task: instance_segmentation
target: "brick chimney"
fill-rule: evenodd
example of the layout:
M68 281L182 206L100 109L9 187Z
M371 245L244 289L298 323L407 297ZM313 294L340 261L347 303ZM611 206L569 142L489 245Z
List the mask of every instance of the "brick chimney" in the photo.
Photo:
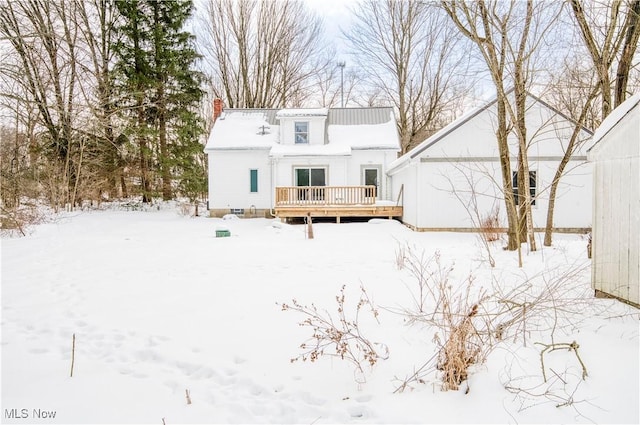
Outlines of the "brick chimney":
M223 111L223 103L221 99L217 98L215 98L213 104L213 115L214 123Z

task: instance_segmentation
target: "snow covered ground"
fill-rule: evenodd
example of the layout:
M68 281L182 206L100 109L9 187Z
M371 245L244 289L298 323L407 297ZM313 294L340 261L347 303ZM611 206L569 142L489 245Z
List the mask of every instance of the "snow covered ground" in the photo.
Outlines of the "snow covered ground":
M497 266L492 270L476 234L416 233L393 221L376 220L366 223L314 223L314 239L306 239L303 225L284 225L274 220L191 218L178 214L176 207L150 211L85 211L56 216L53 221L32 228L27 237L2 239L2 382L1 411L3 423L444 423L639 423L639 311L612 300L591 299L585 237L576 235L556 235L554 247L524 255L524 268L517 268L517 254L502 251L500 241L491 247ZM411 324L398 310L411 309L418 290L414 277L396 261L403 246L430 257L438 250L452 289L464 284L472 274L475 287L491 292L518 287L529 287L531 303L537 288L550 287L567 275L554 308L517 323L495 346L485 363L472 366L470 378L456 391L440 391L438 372L431 363L421 380L395 393L402 381L435 355L434 328L423 322ZM357 383L353 365L336 357L322 356L315 362L289 361L301 353L300 345L311 336L311 329L298 324L306 317L295 311L283 311L278 304L296 301L336 317L336 297L345 284L345 314L353 316L361 284L377 309L379 324L363 309L359 318L363 335L388 347L390 357L365 370L366 383ZM548 383L544 384L540 360L543 344L577 342L588 375L583 381L577 356L570 350L557 350L544 354ZM232 237L214 237L218 226L228 227ZM75 338L74 374L70 377L73 334Z

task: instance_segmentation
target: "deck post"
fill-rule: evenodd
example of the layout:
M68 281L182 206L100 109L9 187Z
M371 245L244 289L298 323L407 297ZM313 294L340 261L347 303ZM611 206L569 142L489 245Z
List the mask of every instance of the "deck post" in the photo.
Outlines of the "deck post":
M312 224L312 218L311 213L308 213L307 216L307 235L308 239L314 239L314 236Z

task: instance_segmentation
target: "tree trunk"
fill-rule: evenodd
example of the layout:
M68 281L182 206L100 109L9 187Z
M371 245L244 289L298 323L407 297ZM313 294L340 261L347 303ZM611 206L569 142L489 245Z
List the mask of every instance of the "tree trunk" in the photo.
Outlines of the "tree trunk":
M626 98L626 91L629 74L632 64L632 60L637 49L640 36L640 25L639 21L640 9L640 0L635 0L629 8L627 14L627 18L625 22L626 30L626 34L621 56L618 65L616 76L615 99L615 107L619 106Z
M497 103L497 107L498 129L496 133L499 148L503 190L507 215L507 233L508 239L507 246L507 250L513 251L519 248L520 240L518 228L518 217L513 190L510 159L508 145L508 133L506 121L506 108L504 103L504 99L498 98Z
M159 162L161 170L163 200L166 201L172 199L171 176L167 143L166 114L166 106L164 100L164 87L161 85L159 92L158 118L159 122L159 144L161 157Z
M581 130L588 115L592 103L601 89L597 86L592 89L585 101L580 114L574 125L574 129L562 159L559 164L550 188L549 200L546 219L545 232L543 246L552 246L553 221L554 211L558 184L570 159L580 142L579 137Z
M620 49L622 38L616 35L616 31L623 25L618 22L619 11L622 4L622 0L613 0L607 6L610 13L607 19L609 26L596 26L599 24L594 23L593 26L605 39L601 48L596 41L594 34L587 20L587 16L584 10L582 2L578 0L571 0L571 4L574 16L581 32L582 38L591 57L596 72L598 76L598 85L601 89L602 105L602 119L609 115L612 109L611 82L609 74L609 70L613 61ZM594 17L594 22L597 21Z
M144 133L144 129L146 125L144 111L142 104L138 104L138 138L140 166L140 172L142 196L142 202L147 203L151 202L152 198L149 177L149 162L148 158L149 152L146 136Z

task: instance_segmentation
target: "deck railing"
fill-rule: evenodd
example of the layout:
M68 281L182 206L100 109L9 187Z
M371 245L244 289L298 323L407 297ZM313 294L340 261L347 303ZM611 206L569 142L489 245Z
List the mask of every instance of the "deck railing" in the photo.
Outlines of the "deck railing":
M283 187L276 187L276 206L283 205L370 205L375 204L377 195L377 187L373 185L365 186L305 186Z

